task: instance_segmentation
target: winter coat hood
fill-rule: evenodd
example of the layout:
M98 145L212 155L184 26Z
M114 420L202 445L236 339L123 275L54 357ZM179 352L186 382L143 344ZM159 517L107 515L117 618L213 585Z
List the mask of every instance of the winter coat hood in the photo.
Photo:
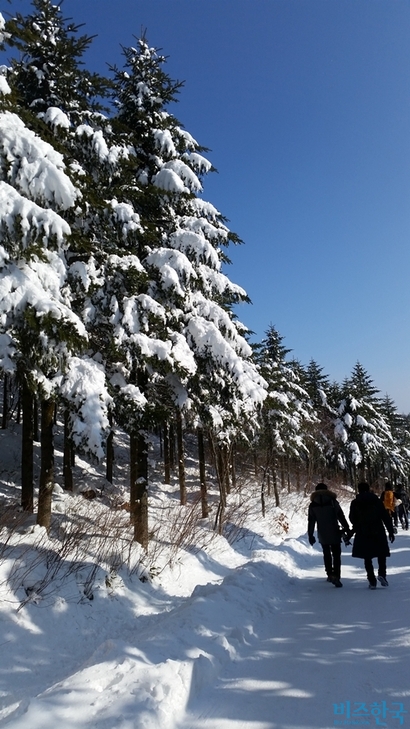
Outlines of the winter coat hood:
M334 544L340 545L340 531L339 522L343 529L349 531L349 526L340 505L337 500L335 493L327 489L314 490L310 497L310 502L308 510L308 535L312 536L316 524L317 528L319 542L323 545Z
M327 489L323 489L321 490L317 490L310 494L310 499L312 503L325 504L337 499L336 493Z

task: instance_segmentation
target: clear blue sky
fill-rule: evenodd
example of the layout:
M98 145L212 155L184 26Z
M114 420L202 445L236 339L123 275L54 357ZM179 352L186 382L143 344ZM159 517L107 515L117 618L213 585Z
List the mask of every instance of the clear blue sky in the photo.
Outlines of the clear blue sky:
M144 29L149 42L169 57L166 69L172 78L186 81L177 108L172 110L190 133L207 148L218 174L208 176L203 195L229 219L229 225L246 244L230 251L229 277L245 288L253 304L239 307L238 316L255 334L254 340L260 341L269 325L274 324L297 359L306 365L313 357L331 379L342 381L359 360L383 395L388 392L402 412L410 411L410 0L63 0L64 14L85 25L84 32L97 35L86 63L93 69L105 72L107 63L121 64L121 46L131 46ZM4 12L29 6L26 0L13 0L12 5L2 2Z

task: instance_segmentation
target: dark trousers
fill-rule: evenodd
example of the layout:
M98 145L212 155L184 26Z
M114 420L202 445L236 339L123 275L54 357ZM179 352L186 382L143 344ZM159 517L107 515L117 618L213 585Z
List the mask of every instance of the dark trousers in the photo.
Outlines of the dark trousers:
M364 564L368 579L374 582L375 578L373 563L371 558L367 558L364 560ZM378 575L381 576L386 577L386 556L382 556L377 558L378 562Z
M400 504L398 508L398 514L402 527L407 530L408 528L408 521L407 512L403 504Z
M333 577L340 580L341 570L341 543L336 544L332 544L328 545L321 544L322 548L324 561L325 570L328 577Z

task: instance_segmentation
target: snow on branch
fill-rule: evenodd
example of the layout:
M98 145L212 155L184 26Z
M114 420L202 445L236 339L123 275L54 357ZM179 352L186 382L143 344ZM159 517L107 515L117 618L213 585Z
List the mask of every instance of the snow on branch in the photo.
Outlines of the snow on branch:
M108 409L112 401L107 389L104 367L88 357L80 358L75 356L70 358L61 386L61 394L68 401L70 408L71 434L76 447L91 453L101 460L104 455L104 440L109 431Z
M195 170L200 174L207 173L212 169L212 163L200 154L191 152L183 154L183 159L190 163Z
M61 248L65 239L71 232L70 227L67 222L52 210L43 208L20 194L15 188L3 181L0 181L0 239L17 236L21 241L23 248L32 243L40 240L44 248L50 243L51 239L55 239Z
M35 133L28 129L17 115L9 112L2 112L0 116L0 161L3 175L7 181L30 199L44 203L65 210L73 206L81 194L64 171L65 167L62 155L49 144L40 139Z
M218 252L210 242L205 237L201 232L179 229L169 237L169 244L171 247L179 250L197 262L204 262L216 269L219 269L220 263Z
M70 309L70 302L64 299L64 290L65 268L57 253L47 251L46 260L41 260L35 256L29 263L23 262L16 264L11 262L0 271L0 325L4 331L15 318L22 314L27 306L32 307L38 318L48 315L57 321L63 320L73 326L78 335L86 339L87 335L85 327L80 318Z
M244 400L248 399L255 403L263 402L267 393L265 380L260 376L252 362L242 358L220 332L213 322L209 322L199 317L192 317L186 327L195 349L202 356L208 357L223 367L226 373L230 375L238 388ZM239 337L237 343L243 349L249 348L246 341Z
M199 180L190 167L181 160L173 159L166 163L154 178L154 185L162 189L174 192L193 192L197 193L202 191L202 186Z
M43 119L46 123L54 129L54 130L58 128L69 129L70 127L70 121L66 113L63 112L60 108L56 107L49 107L44 114L39 114L39 117Z
M179 251L165 248L159 248L148 255L146 259L147 265L155 267L158 271L164 288L168 289L173 288L180 296L184 295L183 284L197 277L194 269L191 263L184 253Z

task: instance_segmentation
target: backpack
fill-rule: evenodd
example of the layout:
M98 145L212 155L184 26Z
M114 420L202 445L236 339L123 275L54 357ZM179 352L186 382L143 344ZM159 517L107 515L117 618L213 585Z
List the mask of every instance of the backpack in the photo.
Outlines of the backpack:
M393 512L395 508L395 497L393 491L389 490L385 490L383 494L383 504L386 509L391 512Z

